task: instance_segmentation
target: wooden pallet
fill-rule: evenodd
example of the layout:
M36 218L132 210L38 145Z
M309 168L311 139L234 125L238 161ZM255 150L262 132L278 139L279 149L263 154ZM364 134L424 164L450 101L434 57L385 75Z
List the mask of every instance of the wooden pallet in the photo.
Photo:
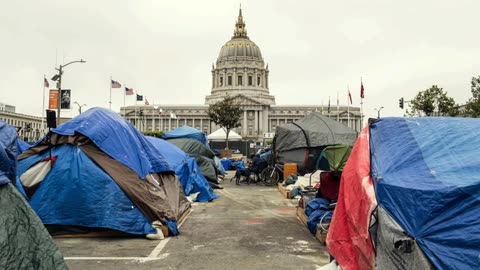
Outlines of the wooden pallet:
M107 231L97 232L80 233L74 234L69 234L55 235L51 237L58 238L83 238L106 237L137 237L140 235L135 235L126 233L124 232L112 230L105 230ZM191 211L191 208L188 208L182 215L177 223L178 227L180 227L183 223ZM167 226L162 226L162 231L165 237L170 237L169 233L168 228Z
M307 225L307 221L308 219L303 208L297 207L297 209L296 213L299 220L305 225Z
M284 197L288 199L292 199L290 197L290 191L286 190L286 187L284 186L280 183L278 183L278 189L283 196Z
M323 245L326 245L326 242L327 232L325 232L319 229L318 228L315 236Z

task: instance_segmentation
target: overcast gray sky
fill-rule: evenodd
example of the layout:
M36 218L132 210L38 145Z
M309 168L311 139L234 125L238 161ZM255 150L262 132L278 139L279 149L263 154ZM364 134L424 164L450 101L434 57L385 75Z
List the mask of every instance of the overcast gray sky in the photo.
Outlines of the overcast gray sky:
M404 1L375 0L363 1L288 0L283 1L241 0L247 30L250 37L260 48L270 70L270 90L278 105L313 104L328 103L329 95L334 105L339 91L341 104L346 104L346 89L349 84L355 105L359 106L360 77L363 77L366 94L364 110L367 116L376 116L374 109L383 106L382 116L402 116L404 112L398 108L398 99L403 96L407 99L435 84L443 88L460 104L470 97L470 77L480 75L480 36L478 32L478 13L480 1L470 0L444 1L440 0ZM146 96L150 103L173 104L203 104L211 89L211 65L215 62L221 47L232 35L240 1L213 0L197 1L98 0L72 1L58 0L3 1L0 10L0 75L0 102L14 105L19 113L40 115L42 111L43 74L50 78L55 74L55 65L83 58L87 63L68 66L65 70L62 85L64 89L72 89L72 100L87 104L87 108L98 106L108 107L110 77ZM123 104L123 90L113 89L113 109L117 111ZM135 103L132 95L126 99L127 106ZM76 109L61 115L74 116L78 113Z

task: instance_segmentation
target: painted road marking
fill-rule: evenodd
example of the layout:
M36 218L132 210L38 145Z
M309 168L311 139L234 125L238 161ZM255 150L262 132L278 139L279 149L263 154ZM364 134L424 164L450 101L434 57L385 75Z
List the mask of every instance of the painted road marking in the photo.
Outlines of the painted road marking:
M147 257L64 257L64 260L134 260L142 262L157 260L163 259L167 257L169 254L164 254L160 256L158 256L162 251L163 249L170 240L173 237L168 237L164 239L160 241L160 242L152 251ZM192 209L185 219L178 226L179 229L183 224L187 218L193 211L193 209Z

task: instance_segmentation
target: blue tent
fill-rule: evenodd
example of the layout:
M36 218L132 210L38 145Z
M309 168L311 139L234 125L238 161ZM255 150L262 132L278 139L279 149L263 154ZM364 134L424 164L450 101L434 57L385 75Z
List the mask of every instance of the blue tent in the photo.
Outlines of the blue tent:
M199 168L195 160L195 158L191 157L174 145L162 139L146 136L147 140L160 152L167 156L169 164L175 169L175 172L179 179L184 191L185 195L189 196L192 193L200 192L197 197L197 201L202 202L212 201L218 197L213 191L205 178L201 173Z
M478 148L480 144L480 120L465 118L427 118L383 118L371 125L370 129L371 167L378 204L405 232L404 238L409 239L423 251L429 262L437 269L480 269L479 253L480 247L480 156ZM405 240L398 240L395 245L402 246ZM413 246L405 245L406 250L415 250ZM415 269L426 269L425 265Z
M159 219L167 225L172 233L176 233L176 221L189 206L180 186L173 173L173 169L164 157L164 153L159 151L139 132L128 122L113 111L100 108L93 108L52 130L52 155L57 159L48 173L29 195L29 203L46 225L72 225L93 228L108 228L134 234L147 234L156 232L151 223ZM23 174L49 157L46 139L19 156L18 173L21 180ZM161 192L150 192L150 190L158 190Z
M188 138L195 139L208 146L208 142L207 135L203 132L199 130L189 126L184 125L184 126L175 129L167 132L162 135L162 138L167 140L169 139Z

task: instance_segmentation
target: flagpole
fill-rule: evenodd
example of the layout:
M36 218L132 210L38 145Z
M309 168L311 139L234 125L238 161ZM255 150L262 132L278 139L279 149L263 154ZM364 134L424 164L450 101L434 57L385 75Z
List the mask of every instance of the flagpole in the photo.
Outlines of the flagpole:
M44 74L43 89L43 99L42 97L43 102L42 106L41 123L41 127L42 137L45 131L44 121L45 109L45 85L46 77Z
M349 96L350 96L349 86L347 85L348 92L347 99L347 106L348 104L347 111L347 126L350 127L350 116L349 112L350 104L350 100Z
M361 104L360 102L361 106L361 109L360 114L361 112L360 125L360 130L363 129L363 97L364 99L363 92L363 81L361 76Z
M111 111L111 107L112 101L111 102L112 96L112 76L110 76L110 91L109 104L109 108Z
M340 115L339 106L339 92L337 89L337 122L339 122L339 113Z
M135 126L138 130L137 124L138 126L137 119L137 106L138 102L137 95L139 94L135 94L135 102L136 100L135 105Z
M126 90L125 88L124 90L124 96L123 101L124 101L123 103L124 117L126 120L126 107L125 109L126 102L125 104L126 98ZM124 87L126 88L126 86Z

